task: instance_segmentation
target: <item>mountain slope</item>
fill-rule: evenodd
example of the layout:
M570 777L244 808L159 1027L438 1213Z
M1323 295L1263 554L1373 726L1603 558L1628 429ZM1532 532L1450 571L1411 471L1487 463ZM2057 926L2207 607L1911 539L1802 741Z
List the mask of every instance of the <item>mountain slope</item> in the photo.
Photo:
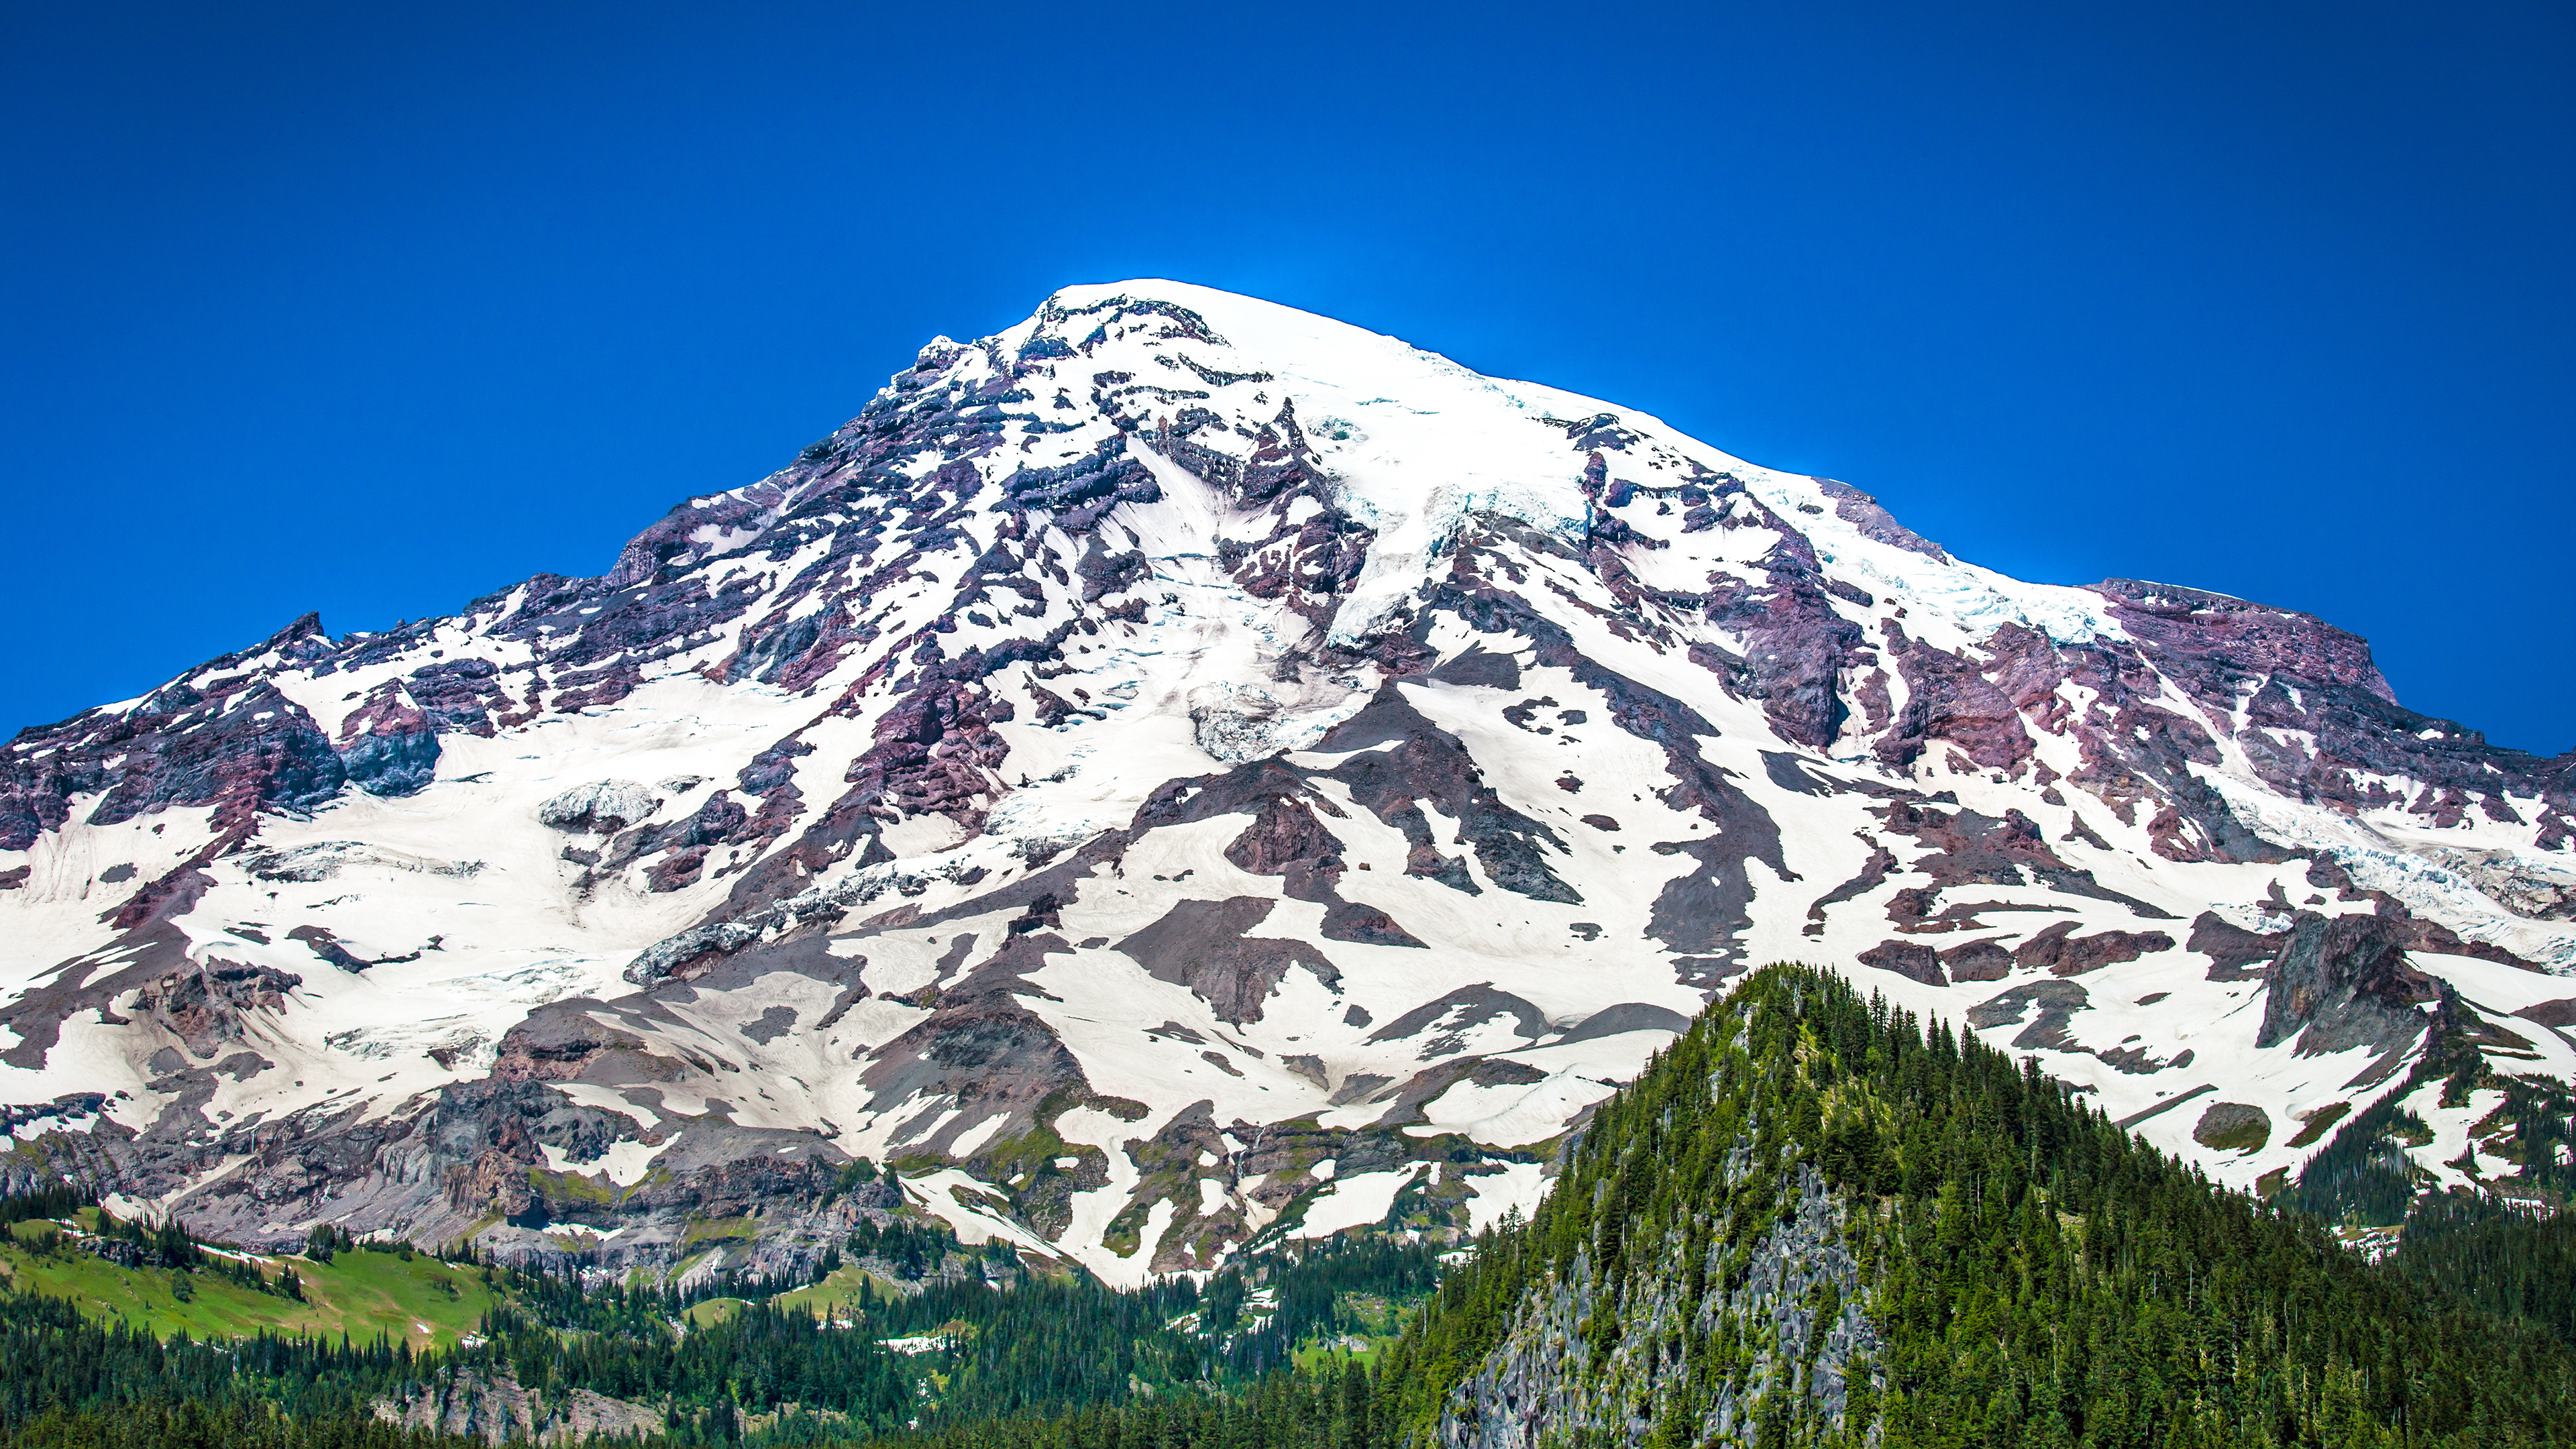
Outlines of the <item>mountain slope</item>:
M2566 1343L2419 1290L2405 1275L2340 1250L2311 1219L2267 1212L2145 1148L2026 1064L1915 1021L1821 972L1768 967L1700 1022L1590 1126L1538 1217L1493 1237L1409 1334L1383 1381L1398 1436L1453 1445L1776 1443L2223 1444L2537 1443L2576 1433L2576 1362Z
M1963 1020L2233 1185L2271 1184L2409 1080L2438 1024L2477 1020L2498 1071L2576 1078L2571 771L2398 706L2361 641L2308 616L2167 585L2029 586L1955 560L1845 484L1763 470L1596 400L1506 381L1312 315L1176 283L1069 288L994 338L933 344L855 419L758 484L684 502L595 579L540 578L396 631L332 638L311 617L142 696L21 734L0 759L0 1089L28 1176L68 1169L245 1243L297 1240L312 1222L696 1270L806 1262L851 1226L827 1192L851 1157L896 1161L925 1211L1122 1282L1215 1263L1251 1240L1410 1216L1432 1229L1470 1230L1537 1201L1537 1155L1753 961L1845 961L1910 1010ZM2399 1148L2416 1179L2489 1185L2519 1172L2473 1099L2414 1104L2433 1141Z

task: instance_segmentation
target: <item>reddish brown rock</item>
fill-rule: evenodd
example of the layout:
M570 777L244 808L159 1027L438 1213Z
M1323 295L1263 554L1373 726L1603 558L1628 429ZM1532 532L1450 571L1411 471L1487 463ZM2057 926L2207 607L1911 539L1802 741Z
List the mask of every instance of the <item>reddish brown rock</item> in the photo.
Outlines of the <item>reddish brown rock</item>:
M2132 932L2113 930L2075 937L2076 923L2062 921L2038 932L2013 950L2015 964L2026 969L2045 969L2060 977L2083 974L2173 948L2175 941L2162 931Z
M1931 946L1917 942L1886 941L1859 954L1858 959L1862 965L1894 972L1926 985L1943 986L1948 984L1939 956Z

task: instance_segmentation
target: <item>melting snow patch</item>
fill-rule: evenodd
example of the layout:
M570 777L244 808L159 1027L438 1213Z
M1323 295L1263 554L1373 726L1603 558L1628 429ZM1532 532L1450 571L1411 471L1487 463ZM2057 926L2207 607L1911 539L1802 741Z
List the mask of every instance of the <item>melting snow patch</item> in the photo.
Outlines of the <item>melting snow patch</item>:
M1425 1107L1428 1124L1406 1127L1408 1136L1426 1137L1449 1131L1462 1132L1483 1145L1513 1147L1540 1142L1557 1135L1581 1109L1610 1097L1617 1089L1614 1084L1585 1076L1569 1065L1532 1086L1483 1086L1469 1081L1458 1082Z
M1332 1189L1309 1203L1303 1220L1291 1235L1303 1238L1325 1238L1348 1228L1377 1224L1386 1218L1398 1193L1416 1174L1411 1170L1367 1173L1335 1181Z

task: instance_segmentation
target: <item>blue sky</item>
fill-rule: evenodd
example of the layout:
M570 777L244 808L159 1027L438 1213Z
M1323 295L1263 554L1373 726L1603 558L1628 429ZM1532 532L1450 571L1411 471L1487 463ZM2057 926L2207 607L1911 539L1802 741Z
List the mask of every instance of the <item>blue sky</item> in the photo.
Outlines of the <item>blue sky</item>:
M849 415L930 336L995 330L1065 283L1163 275L1261 295L1398 335L1486 372L1535 379L1643 408L1754 462L1846 478L1960 555L2035 580L2155 577L2310 610L2369 637L2404 702L2536 752L2576 747L2569 467L2576 397L2576 12L2561 3L1603 6L273 5L16 5L1 11L0 493L12 525L0 650L0 733L130 694L318 608L335 632L437 613L536 572L599 573L623 539L684 496L751 482Z

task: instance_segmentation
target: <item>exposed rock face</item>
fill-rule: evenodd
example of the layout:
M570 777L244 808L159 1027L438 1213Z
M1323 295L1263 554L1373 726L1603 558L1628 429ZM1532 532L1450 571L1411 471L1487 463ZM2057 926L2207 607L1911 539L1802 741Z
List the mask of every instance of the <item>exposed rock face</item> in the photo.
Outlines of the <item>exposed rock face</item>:
M1477 1449L1534 1449L1565 1442L1643 1443L1674 1405L1655 1402L1668 1345L1723 1328L1759 1346L1740 1379L1723 1385L1702 1408L1697 1434L1723 1441L1748 1429L1754 1403L1769 1394L1776 1414L1790 1397L1808 1400L1820 1420L1839 1427L1845 1415L1850 1367L1881 1383L1885 1370L1872 1362L1884 1349L1855 1260L1842 1243L1845 1209L1811 1167L1796 1163L1781 1175L1779 1198L1740 1267L1727 1261L1735 1224L1720 1222L1695 1273L1675 1242L1613 1286L1598 1282L1588 1249L1578 1253L1572 1277L1527 1310L1455 1395L1438 1428L1442 1444ZM1730 1189L1753 1170L1746 1152L1732 1166ZM1586 1332L1605 1318L1615 1322L1615 1333ZM1694 1296L1684 1286L1701 1281L1710 1291Z
M283 1008L286 993L302 985L302 977L259 965L242 965L215 958L165 975L138 991L132 1004L135 1011L153 1016L200 1058L212 1056L219 1045L243 1037L243 1014L260 1008L274 1012Z
M2405 934L2379 915L2324 917L2302 912L2268 977L2263 1021L2255 1045L2268 1047L2295 1038L2294 1050L2305 1055L2323 1055L2366 1046L2379 1056L2373 1071L2350 1085L2362 1085L2395 1070L2404 1052L2423 1037L2429 1022L2418 1006L2439 999L2441 984L2408 963Z
M559 830L614 836L631 823L640 823L655 813L661 804L645 787L632 781L608 780L577 786L545 801L537 810L539 822Z
M1260 938L1250 932L1273 908L1272 900L1241 895L1219 903L1184 900L1150 926L1121 942L1118 949L1145 966L1155 978L1187 985L1213 1008L1218 1019L1236 1027L1260 1019L1264 1003L1289 969L1302 967L1330 988L1339 984L1339 972L1320 952L1296 939Z
M1462 1229L1540 1191L1536 1156L1729 979L1776 957L1842 964L1909 1009L1965 1017L2238 1186L2294 1164L2306 1147L2209 1148L2174 1104L2193 1088L2283 1122L2393 1082L2444 984L2493 1009L2568 998L2497 973L2576 967L2576 757L2537 760L2397 706L2361 640L2303 614L2166 585L2024 586L1955 560L1849 485L1760 468L1590 399L1491 378L1320 318L1172 283L1072 288L996 337L929 345L860 414L765 480L683 501L594 578L537 577L439 619L335 639L311 616L129 702L21 733L0 762L0 1108L48 1157L244 1242L290 1242L316 1220L535 1254L615 1231L604 1260L665 1265L723 1223L713 1267L804 1262L860 1211L851 1160L904 1161L915 1208L1121 1280L1212 1263L1251 1240L1411 1212ZM2370 1088L2318 1081L2314 1054L2350 1051ZM2508 1030L2562 1073L2547 1021Z
M439 1381L410 1396L377 1404L376 1416L388 1422L445 1435L480 1438L486 1442L576 1443L595 1437L660 1435L666 1427L660 1411L576 1388L549 1395L526 1391L512 1374L463 1375Z

